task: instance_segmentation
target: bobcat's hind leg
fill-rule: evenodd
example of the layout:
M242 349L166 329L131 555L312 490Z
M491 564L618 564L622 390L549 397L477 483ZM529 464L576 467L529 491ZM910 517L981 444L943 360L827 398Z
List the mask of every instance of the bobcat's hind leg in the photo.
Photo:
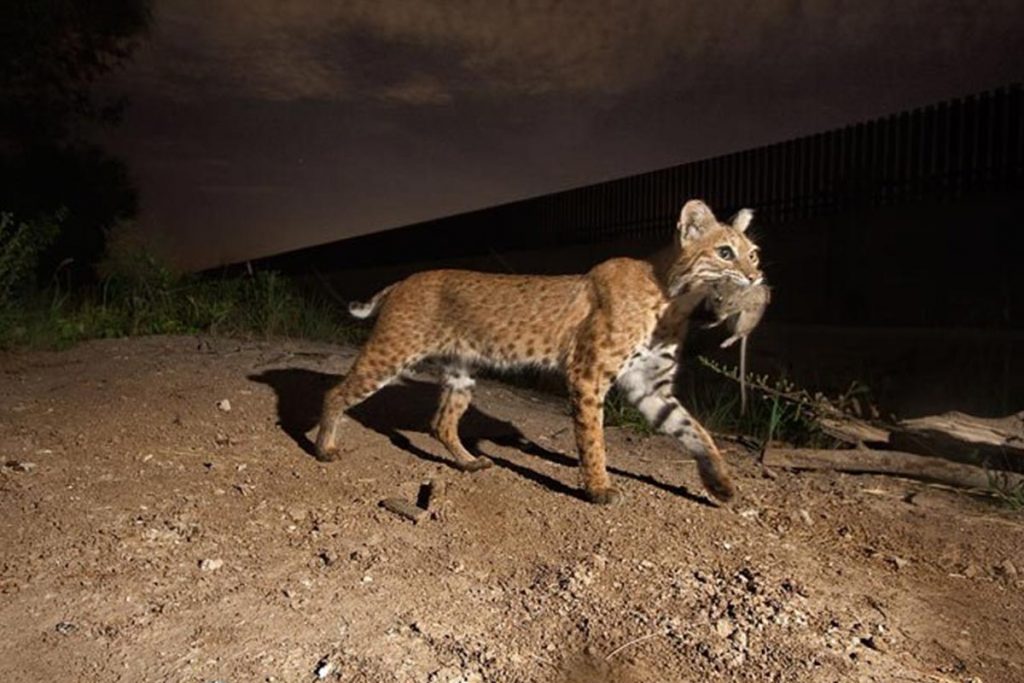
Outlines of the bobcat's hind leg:
M316 457L322 461L331 461L337 458L341 450L338 445L339 431L346 411L369 397L392 380L406 368L418 360L418 356L400 355L385 355L379 352L371 340L363 349L342 381L325 394L316 442Z
M490 467L493 463L489 458L473 456L463 445L458 434L458 423L470 404L472 397L472 388L475 383L466 368L459 366L452 366L445 369L442 386L440 404L431 424L434 435L447 449L456 461L456 467L461 470L471 472Z

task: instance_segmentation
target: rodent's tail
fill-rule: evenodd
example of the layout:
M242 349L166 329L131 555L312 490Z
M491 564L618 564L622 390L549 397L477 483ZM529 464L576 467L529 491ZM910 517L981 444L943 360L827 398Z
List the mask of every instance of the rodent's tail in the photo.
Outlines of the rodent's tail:
M365 319L374 315L395 285L393 284L379 291L367 302L350 302L348 306L349 313L354 317L361 319Z

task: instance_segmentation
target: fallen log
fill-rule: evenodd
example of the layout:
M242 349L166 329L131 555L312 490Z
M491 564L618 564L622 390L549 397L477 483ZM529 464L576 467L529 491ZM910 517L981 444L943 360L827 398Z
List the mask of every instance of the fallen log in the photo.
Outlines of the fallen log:
M938 455L970 463L984 463L995 468L1024 472L1024 412L1001 418L982 418L954 411L942 414L901 421L891 434L890 444L893 448L931 455Z
M969 489L1014 488L1024 486L1024 476L1006 472L992 472L980 467L953 462L938 458L896 451L880 451L864 449L835 449L767 448L764 454L763 463L768 468L803 470L828 470L859 474L874 474L893 475Z
M854 445L873 444L887 444L890 438L889 430L870 424L864 420L841 414L835 415L823 415L817 419L818 424L825 433L834 438Z

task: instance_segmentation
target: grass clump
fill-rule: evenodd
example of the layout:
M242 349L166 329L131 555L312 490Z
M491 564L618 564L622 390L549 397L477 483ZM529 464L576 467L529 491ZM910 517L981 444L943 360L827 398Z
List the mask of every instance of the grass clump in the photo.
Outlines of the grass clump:
M126 337L139 335L204 333L248 337L296 337L336 342L356 340L366 333L345 314L344 308L320 292L306 291L297 283L275 272L213 277L176 272L156 257L133 234L115 231L109 237L106 257L98 266L98 281L87 285L75 285L66 275L65 264L58 268L45 288L24 285L48 234L47 226L12 229L13 222L5 216L0 241L0 339L0 347L61 348L85 339Z
M852 416L859 418L868 413L875 417L868 387L855 381L839 395L830 397L820 392L813 393L784 378L773 379L766 375L747 374L747 388L753 395L745 414L740 412L739 373L737 368L724 366L701 355L694 370L687 375L683 391L698 416L711 431L747 436L763 448L774 440L799 446L827 448L835 446L835 440L823 431L820 420L824 417Z

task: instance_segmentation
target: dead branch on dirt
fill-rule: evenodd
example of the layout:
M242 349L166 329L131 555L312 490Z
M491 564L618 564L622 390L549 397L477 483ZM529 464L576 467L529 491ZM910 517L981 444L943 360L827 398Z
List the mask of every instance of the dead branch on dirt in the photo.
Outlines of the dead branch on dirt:
M1000 484L1017 487L1024 485L1024 476L1008 473L1000 473L996 475L980 467L899 451L882 451L863 449L832 450L824 449L767 448L764 455L764 464L770 467L800 470L828 470L859 474L879 474L896 475L918 480L940 483L960 488L977 489L990 489L993 485L993 476L1001 477Z
M417 525L429 512L425 509L417 506L404 498L395 498L388 498L381 501L380 505L389 511L411 521Z

